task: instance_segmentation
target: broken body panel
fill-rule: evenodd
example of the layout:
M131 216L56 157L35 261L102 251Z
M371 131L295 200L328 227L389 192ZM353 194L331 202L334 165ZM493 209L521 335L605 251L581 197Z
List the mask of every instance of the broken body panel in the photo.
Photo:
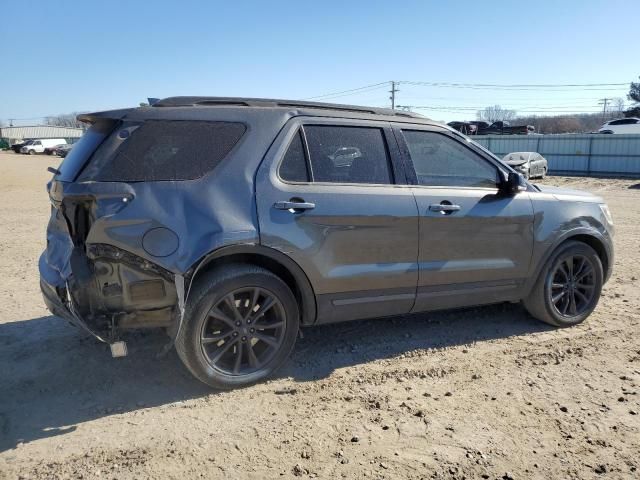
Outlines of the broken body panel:
M95 149L118 149L118 131L127 125L148 120L181 119L181 110L174 108L149 108L127 110L84 116L84 120L93 123L86 140L89 144L84 152L81 144L65 161L48 186L52 208L47 233L47 247L39 261L42 289L47 305L52 312L86 328L103 340L120 328L169 327L179 316L180 280L191 275L201 260L217 248L232 244L259 244L253 189L253 175L263 155L256 155L256 145L266 150L286 116L281 114L275 123L272 115L223 112L219 120L240 122L255 133L251 142L239 141L228 156L211 172L194 180L122 182L82 181L82 172L90 162ZM206 120L215 121L216 113L206 112ZM232 161L239 156L249 161ZM194 120L193 111L187 119Z

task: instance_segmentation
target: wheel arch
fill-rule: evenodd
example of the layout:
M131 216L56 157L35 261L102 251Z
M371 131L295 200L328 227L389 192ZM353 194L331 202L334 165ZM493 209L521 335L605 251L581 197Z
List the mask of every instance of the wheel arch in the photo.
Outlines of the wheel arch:
M243 263L261 266L281 278L293 292L300 307L301 325L310 325L316 322L317 309L315 293L308 278L300 266L288 256L272 248L254 244L243 244L222 247L206 255L195 264L190 270L189 287L204 273L218 267L228 264Z
M539 262L536 269L535 274L530 277L526 289L527 294L530 292L542 270L554 253L564 244L570 241L578 241L586 244L595 250L602 263L605 283L608 279L611 272L612 252L607 247L607 243L603 236L599 232L588 229L576 229L568 232L557 240L545 253Z

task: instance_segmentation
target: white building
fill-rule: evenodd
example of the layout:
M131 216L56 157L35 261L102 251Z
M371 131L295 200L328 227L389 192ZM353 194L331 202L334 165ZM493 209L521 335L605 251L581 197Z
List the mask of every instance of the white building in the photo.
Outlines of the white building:
M84 132L81 128L64 127L44 125L39 125L35 126L0 127L0 139L6 139L10 144L17 143L23 140L53 138L76 139L82 136Z

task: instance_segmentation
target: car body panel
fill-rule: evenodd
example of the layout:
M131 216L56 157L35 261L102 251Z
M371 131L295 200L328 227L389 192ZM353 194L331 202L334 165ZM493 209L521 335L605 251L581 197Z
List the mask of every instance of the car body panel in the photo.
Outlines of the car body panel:
M409 189L394 185L381 185L313 183L287 183L278 178L277 168L293 137L302 125L319 125L367 126L390 129L387 122L357 122L341 119L317 119L306 117L299 117L289 123L276 140L267 155L256 177L256 192L261 244L279 250L291 257L308 275L318 299L318 322L323 323L372 316L367 306L374 304L380 315L409 313L413 305L418 274L417 259L418 221L415 201ZM316 204L312 210L296 213L274 208L274 202L294 199ZM391 135L386 141L395 141Z
M503 300L519 297L524 281L528 276L533 245L533 208L527 191L511 196L505 196L494 189L415 187L414 191L420 214L420 247L419 262L420 272L417 298L414 311L495 302L497 297ZM429 206L444 203L460 206L460 210L447 214L431 211Z
M243 122L247 131L223 161L200 179L179 181L125 182L78 181L56 173L48 186L52 207L47 236L47 247L39 262L43 295L50 311L82 324L94 333L118 326L124 328L174 325L189 294L189 287L205 271L207 262L238 253L266 256L283 265L304 288L304 324L400 314L415 311L517 299L527 294L544 262L560 242L579 234L601 241L609 259L613 259L611 228L599 206L602 200L587 194L527 186L526 191L509 197L495 189L439 189L419 187L412 183L410 162L392 130L399 127L442 129L488 158L505 175L512 170L486 151L450 129L411 115L335 109L295 104L277 107L254 106L249 99L245 105L197 106L173 104L80 115L81 119L98 122L102 119L130 122L165 119ZM300 184L280 181L276 167L296 129L305 122L379 127L384 130L397 185ZM462 208L457 217L445 218L424 214L426 206L444 199L456 200ZM273 208L274 202L298 197L316 204L314 209L301 214ZM607 278L613 261L608 261Z

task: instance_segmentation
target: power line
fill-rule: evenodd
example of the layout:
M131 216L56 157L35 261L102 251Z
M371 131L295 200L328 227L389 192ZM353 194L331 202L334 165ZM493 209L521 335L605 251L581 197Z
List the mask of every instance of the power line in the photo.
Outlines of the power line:
M388 92L392 95L390 96L391 104L391 109L393 110L395 109L395 105L396 93L400 91L396 87L396 83L395 81L391 81L391 90Z
M386 82L385 84L380 85L373 87L353 92L331 95L326 95L321 98L317 97L312 97L306 98L303 100L319 99L323 101L332 100L336 98L346 97L347 96L358 95L375 91L387 88Z
M602 116L603 121L605 120L606 114L606 110L608 102L609 102L613 99L607 98L603 98L598 102L599 106L600 104L603 105Z
M630 84L628 82L622 83L598 83L576 84L493 84L471 83L434 82L410 81L400 81L396 83L405 84L429 86L460 88L478 88L482 87L501 88L556 88L591 87L614 86L626 86Z
M345 94L362 90L367 89L372 87L376 87L384 85L386 86L390 81L382 82L351 89L340 91L328 93L326 94L309 97L304 98L304 100L309 100L335 96Z

